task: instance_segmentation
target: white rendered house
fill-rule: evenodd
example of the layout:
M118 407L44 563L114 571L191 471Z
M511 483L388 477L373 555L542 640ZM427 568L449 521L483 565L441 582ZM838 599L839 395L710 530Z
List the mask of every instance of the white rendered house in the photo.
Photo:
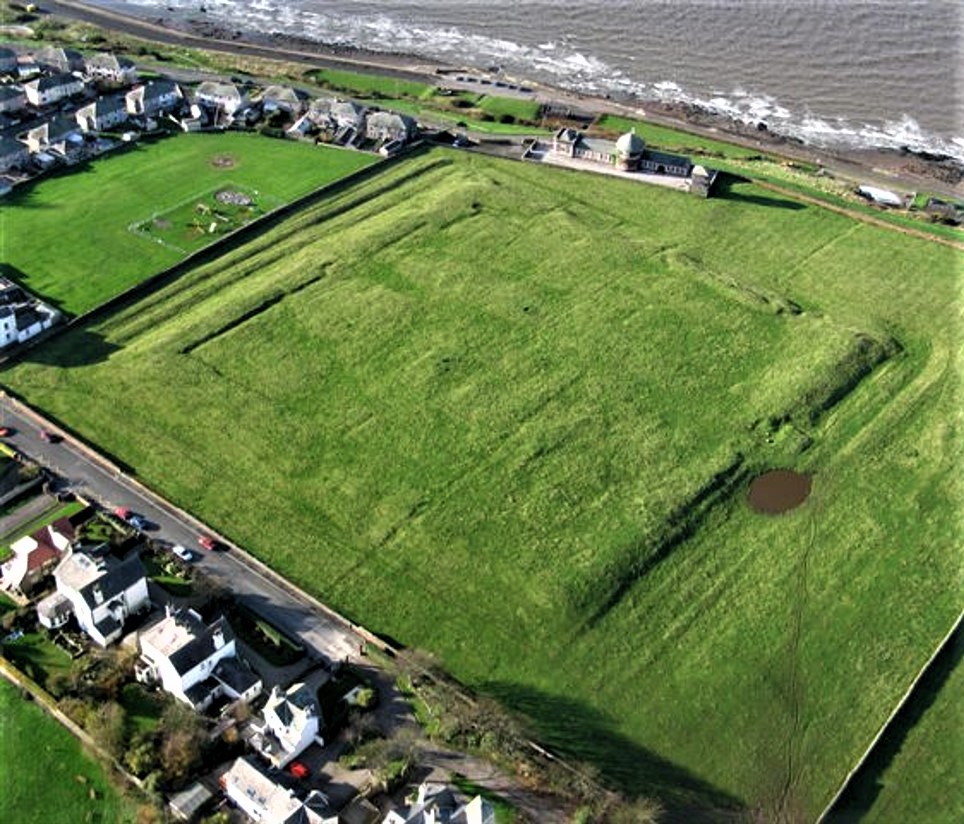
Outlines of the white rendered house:
M195 709L203 710L222 694L233 700L251 701L261 693L263 683L237 656L234 634L225 618L220 617L208 626L194 610L175 611L169 610L163 619L140 634L141 658L135 668L137 679L146 683L158 682L164 690Z
M138 555L132 554L123 561L116 561L111 555L98 558L76 551L67 555L55 569L54 576L56 583L58 601L67 600L80 628L101 646L107 646L122 635L125 622L129 616L149 609L150 602L145 571ZM38 604L38 614L42 625L47 620L45 611L40 610Z
M255 744L259 750L274 766L283 767L294 759L313 743L325 745L319 734L321 720L315 697L303 683L295 683L286 692L277 686L273 689L263 710L263 723L260 727L260 733Z

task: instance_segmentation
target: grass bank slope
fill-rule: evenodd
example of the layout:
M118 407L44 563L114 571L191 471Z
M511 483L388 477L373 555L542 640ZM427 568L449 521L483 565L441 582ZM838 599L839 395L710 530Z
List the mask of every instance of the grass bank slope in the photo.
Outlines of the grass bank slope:
M239 133L181 135L152 143L144 143L17 190L5 199L0 227L0 241L6 273L40 296L72 314L82 313L177 261L214 236L204 233L214 219L208 215L199 223L201 238L178 235L165 241L162 232L135 231L157 217L177 217L179 207L190 215L194 201L208 202L212 193L222 187L248 192L257 211L269 210L376 161L369 155Z
M89 757L75 738L57 722L44 713L36 704L24 700L17 689L0 678L0 750L3 766L3 779L0 783L0 819L9 824L23 824L40 821L69 824L85 821L133 822L135 817L134 804L119 796L101 766Z
M951 251L738 185L723 199L704 201L639 184L439 150L410 161L295 217L252 243L100 325L72 331L3 375L5 383L138 469L143 478L345 613L408 644L433 650L456 675L528 714L543 741L592 761L623 788L659 795L671 805L747 805L771 815L817 813L956 613L951 582L959 572L959 402L955 379L958 257ZM770 466L791 466L814 474L814 495L804 507L778 518L754 515L744 501L750 476Z

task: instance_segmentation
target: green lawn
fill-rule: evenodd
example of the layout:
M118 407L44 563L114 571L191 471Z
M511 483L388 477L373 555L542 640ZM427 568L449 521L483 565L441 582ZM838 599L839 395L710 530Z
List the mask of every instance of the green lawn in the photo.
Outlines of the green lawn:
M528 714L541 741L598 765L608 779L633 792L659 795L667 805L748 805L771 817L819 812L958 611L960 494L959 253L738 184L709 201L626 181L439 150L417 158L311 209L109 321L64 335L1 376L6 384L139 470L140 477L354 619L408 645L432 650L457 677ZM746 484L755 471L788 465L814 473L814 493L805 507L778 518L752 514L745 502Z
M65 651L53 643L44 632L29 632L16 640L3 644L3 655L21 671L38 684L48 690L51 677L58 673L66 675L73 671L73 661Z
M908 701L891 723L862 769L856 774L836 807L832 821L841 824L883 824L916 821L938 824L964 821L964 783L959 766L964 755L964 699L964 669L961 665L964 637L959 631L955 640L942 650L919 683Z
M648 144L655 148L666 151L674 151L695 154L705 154L710 156L736 159L761 156L760 150L746 148L735 144L703 137L667 127L657 125L645 120L627 118L614 115L602 115L595 124L595 128L612 134L624 133L632 129Z
M964 724L964 669L959 664L921 721L909 734L888 770L882 775L882 788L863 820L869 824L911 821L926 821L932 824L952 824L964 820L964 781L961 776L960 766L964 757L964 739L961 734Z
M433 87L429 84L387 76L333 69L317 69L307 73L308 78L319 85L330 90L364 98L392 99L397 98L413 98L431 94Z
M77 824L81 822L99 822L109 824L134 821L135 811L133 802L119 796L101 765L90 758L72 735L36 705L23 699L17 689L0 678L0 755L3 765L3 779L0 783L0 819L7 824L30 824L42 821L51 824Z
M69 313L82 313L178 261L201 244L197 241L166 243L143 230L144 225L165 217L180 207L193 208L196 201L225 186L255 192L257 205L267 208L288 201L376 161L371 155L240 133L179 135L101 158L88 165L41 181L6 197L0 222L0 241L7 272L26 287ZM222 233L203 236L210 240Z

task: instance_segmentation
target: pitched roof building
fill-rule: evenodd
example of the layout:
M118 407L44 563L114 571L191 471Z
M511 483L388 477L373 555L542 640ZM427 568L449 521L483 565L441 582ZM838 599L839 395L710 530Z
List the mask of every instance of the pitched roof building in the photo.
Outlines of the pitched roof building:
M237 656L235 637L226 619L222 616L207 626L194 610L169 611L163 619L141 633L139 638L141 654L136 670L137 679L146 683L158 682L164 690L198 710L206 709L217 697L224 695L233 700L251 701L262 691L262 682Z
M96 558L83 552L73 551L66 555L54 571L58 594L68 602L80 628L101 646L107 646L122 635L124 624L130 616L149 609L150 602L145 571L138 555L134 552L121 562L109 555ZM50 626L45 621L49 620L51 603L44 610L38 604L38 615L43 625Z
M330 811L327 798L317 790L312 790L303 801L298 799L291 790L276 783L245 758L238 758L220 778L220 783L227 797L248 816L261 824L338 824L338 816Z
M82 71L84 67L84 56L76 50L52 46L47 46L36 51L33 56L35 62L42 68L48 71L65 72Z
M274 766L283 767L299 755L314 742L325 744L319 735L321 718L315 697L304 683L295 683L286 692L276 685L272 691L262 712L263 722L258 728L258 733L253 744Z
M78 124L84 132L104 131L127 121L129 116L124 96L117 94L97 98L95 101L77 109L75 116Z
M72 74L60 73L40 77L22 84L28 102L35 106L45 106L84 91L84 82Z
M158 79L136 87L127 92L125 99L128 112L134 116L151 116L160 112L165 112L169 113L177 111L183 103L184 99L183 91L177 83L166 79Z
M137 77L136 65L130 60L124 57L119 57L107 52L102 52L85 59L84 64L84 74L89 80L101 81L117 85L128 85L136 81Z

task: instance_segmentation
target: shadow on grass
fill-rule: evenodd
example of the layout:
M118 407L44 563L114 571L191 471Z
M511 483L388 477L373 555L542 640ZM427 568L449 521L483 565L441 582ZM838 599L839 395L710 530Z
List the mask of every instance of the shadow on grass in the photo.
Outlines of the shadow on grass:
M63 334L58 335L40 345L25 349L19 356L18 360L31 363L60 367L75 367L86 366L105 362L110 356L122 348L110 342L100 333L84 327L76 327Z
M713 189L713 199L745 203L767 207L791 210L803 210L807 208L804 204L785 198L743 191L740 187L753 185L748 179L730 173L722 172Z
M637 796L656 798L667 808L666 821L708 822L738 818L744 806L740 800L716 788L679 766L644 748L613 729L612 721L599 711L569 698L545 693L526 686L501 682L480 684L479 691L492 696L509 709L532 721L534 736L550 750L596 767L609 784L631 798Z
M903 746L909 734L925 715L964 656L964 630L959 627L935 659L922 678L906 703L896 715L860 769L855 773L838 801L830 811L827 820L836 824L856 824L870 811L884 785L882 780L887 770ZM947 734L955 734L950 729Z

